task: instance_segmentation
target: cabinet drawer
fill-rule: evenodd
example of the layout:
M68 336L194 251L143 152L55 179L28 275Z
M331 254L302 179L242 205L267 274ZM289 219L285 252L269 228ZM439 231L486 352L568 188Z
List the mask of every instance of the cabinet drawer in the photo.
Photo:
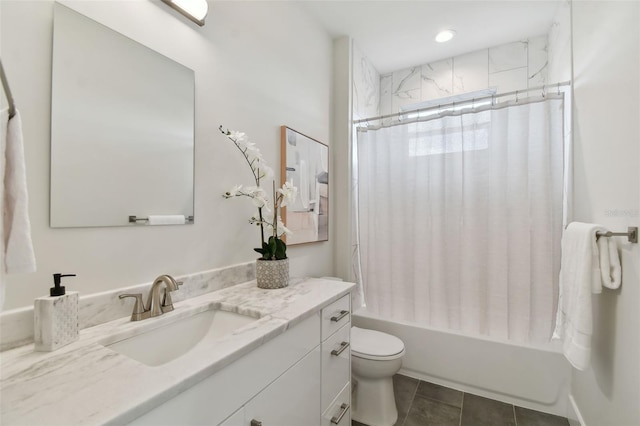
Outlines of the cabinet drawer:
M322 309L322 340L324 341L335 332L350 321L350 295L348 294Z
M321 413L325 410L350 379L350 324L348 323L324 342L322 344L322 374Z
M317 404L319 396L320 380L319 375L320 347L316 348L245 405L245 425L284 426L318 426L320 413Z
M322 415L321 426L351 426L351 403L350 399L351 391L351 384L349 381L339 394Z

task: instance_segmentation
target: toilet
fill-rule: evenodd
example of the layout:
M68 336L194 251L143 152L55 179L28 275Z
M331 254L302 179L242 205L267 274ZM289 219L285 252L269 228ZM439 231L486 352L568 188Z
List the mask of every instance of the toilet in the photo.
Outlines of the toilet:
M388 334L373 330L351 327L351 362L353 381L352 406L352 420L371 426L393 426L398 416L395 400L392 377L400 370L405 352L404 343L398 338Z

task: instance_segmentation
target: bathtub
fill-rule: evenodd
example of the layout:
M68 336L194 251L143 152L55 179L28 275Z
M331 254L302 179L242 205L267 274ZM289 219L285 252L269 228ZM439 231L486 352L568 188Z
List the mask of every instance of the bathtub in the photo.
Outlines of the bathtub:
M352 322L354 326L373 329L395 335L405 342L406 353L400 373L412 377L478 395L535 410L567 417L568 397L571 373L571 368L557 346L550 343L548 347L531 347L439 330L409 323L398 322L378 317L363 308L353 313Z

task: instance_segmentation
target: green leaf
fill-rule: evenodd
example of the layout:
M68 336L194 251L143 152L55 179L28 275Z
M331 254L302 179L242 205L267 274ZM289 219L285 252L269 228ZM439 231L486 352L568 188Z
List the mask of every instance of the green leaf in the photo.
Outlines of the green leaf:
M277 246L276 239L272 236L271 236L268 241L268 248L269 254L268 252L268 257L265 256L265 258L270 259L270 260L274 258L276 254Z
M276 240L276 245L275 256L277 260L286 259L286 245L284 241L276 237L275 242Z

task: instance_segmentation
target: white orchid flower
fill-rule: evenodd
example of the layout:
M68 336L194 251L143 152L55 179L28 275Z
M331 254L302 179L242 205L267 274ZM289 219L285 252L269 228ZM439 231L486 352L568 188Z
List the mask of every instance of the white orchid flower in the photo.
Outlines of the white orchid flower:
M293 186L292 182L285 182L281 189L276 190L284 196L280 205L282 207L284 207L294 203L297 196L297 187Z
M227 198L231 198L237 196L242 195L242 185L235 185L232 189L223 194L223 197Z
M266 192L260 187L262 179L273 179L274 171L266 162L260 150L254 143L250 142L246 134L242 132L225 130L220 125L219 130L228 137L241 152L253 172L253 176L256 185L245 187L237 185L222 195L226 198L239 197L246 197L251 198L252 202L259 210L258 215L250 217L249 223L260 227L260 235L264 248L266 234L277 239L283 235L292 235L292 231L285 227L280 216L280 208L295 202L298 190L291 182L286 182L274 195L273 203L270 207ZM276 254L269 252L263 254L263 259L273 259ZM280 247L285 247L280 242Z
M235 141L238 145L239 144L243 142L248 138L244 132L235 131L231 131L228 137Z
M251 187L247 187L245 190L245 194L251 198L252 198L253 203L256 207L261 208L267 206L268 202L265 191L262 188L255 186Z
M274 173L273 169L265 164L261 164L258 168L259 174L259 178L262 179L271 179L274 177Z
M253 170L257 168L256 164L264 163L264 159L262 155L262 154L258 148L247 148L246 152L245 150L245 155L251 164Z
M245 155L248 153L258 150L254 143L249 141L250 140L246 140L239 143L237 143L238 147L242 150Z
M293 234L291 230L289 230L280 219L278 219L277 228L277 235L280 236L284 234L285 234L288 236L292 235Z

